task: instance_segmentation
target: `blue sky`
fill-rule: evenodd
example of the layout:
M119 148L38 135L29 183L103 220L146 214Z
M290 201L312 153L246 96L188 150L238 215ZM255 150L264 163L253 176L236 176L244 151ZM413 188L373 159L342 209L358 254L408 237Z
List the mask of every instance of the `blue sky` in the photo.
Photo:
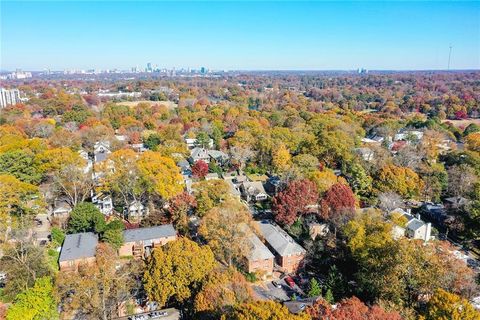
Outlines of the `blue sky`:
M453 44L451 69L480 69L480 2L265 2L109 2L12 2L0 0L1 17L0 22L1 32L0 69L9 70L20 68L27 70L78 68L116 68L125 69L134 66L144 67L148 61L163 67L207 67L213 69L286 69L343 70L357 68L399 70L428 69L447 69L449 45Z

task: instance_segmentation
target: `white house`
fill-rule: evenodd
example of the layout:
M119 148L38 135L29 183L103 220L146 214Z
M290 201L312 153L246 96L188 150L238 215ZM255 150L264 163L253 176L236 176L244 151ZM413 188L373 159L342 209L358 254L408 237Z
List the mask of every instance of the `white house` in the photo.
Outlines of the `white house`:
M132 219L137 220L141 218L142 218L148 214L148 208L143 205L140 201L136 200L137 201L132 201L128 207L129 208L125 208L124 213L129 219Z
M66 220L69 216L72 209L68 203L66 201L62 200L55 200L53 207L53 209L51 212L52 218L56 218L62 220Z
M431 239L431 223L426 223L420 219L420 215L414 216L408 212L404 211L403 209L397 208L390 213L392 214L397 213L398 215L407 219L407 222L405 226L395 226L393 230L393 234L394 238L398 238L402 236L405 236L412 239L420 239L426 242Z
M113 202L111 196L100 193L99 194L93 195L92 196L92 203L105 215L111 215L113 212Z
M78 151L78 152L81 158L82 158L86 161L86 165L84 169L84 173L88 173L93 167L93 163L88 154L88 152L82 149Z
M191 149L192 149L198 146L197 139L193 138L185 138L185 142L186 142L188 148ZM213 149L214 143L213 139L210 139L208 143L208 147Z
M394 139L394 141L404 140L408 140L407 139L409 136L414 137L419 141L422 140L423 136L424 133L422 131L414 130L405 130L395 134Z

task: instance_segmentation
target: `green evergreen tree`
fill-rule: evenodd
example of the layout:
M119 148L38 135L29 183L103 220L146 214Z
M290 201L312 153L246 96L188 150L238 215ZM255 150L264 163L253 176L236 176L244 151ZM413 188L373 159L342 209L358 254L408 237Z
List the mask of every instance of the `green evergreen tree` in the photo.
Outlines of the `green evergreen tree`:
M197 143L196 141L197 146L204 148L209 148L210 138L208 134L204 132L199 132L196 137L197 141Z
M325 288L330 289L332 294L336 299L340 299L341 298L345 295L346 291L346 282L343 276L335 265L332 265L329 270L325 283Z
M312 278L310 281L308 294L307 292L308 297L316 297L321 295L322 291L320 286L318 282L315 278Z
M324 298L329 304L333 304L334 302L334 298L332 292L333 291L329 288L328 288L325 294Z

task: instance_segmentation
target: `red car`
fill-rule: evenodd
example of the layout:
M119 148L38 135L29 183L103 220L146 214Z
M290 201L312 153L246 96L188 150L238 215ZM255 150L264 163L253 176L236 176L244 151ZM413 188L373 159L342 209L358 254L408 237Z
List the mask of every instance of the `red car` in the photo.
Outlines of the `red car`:
M286 278L284 279L287 284L293 289L295 287L295 283L293 279L289 276L286 276L288 277L284 277Z

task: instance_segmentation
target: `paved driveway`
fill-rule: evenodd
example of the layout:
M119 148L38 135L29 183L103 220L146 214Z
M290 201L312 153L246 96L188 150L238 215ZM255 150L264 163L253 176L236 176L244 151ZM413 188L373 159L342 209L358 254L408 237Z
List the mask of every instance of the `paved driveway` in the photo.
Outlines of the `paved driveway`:
M278 288L273 285L271 281L266 281L261 284L254 285L252 286L255 293L259 299L268 300L289 301L294 294L296 294L298 298L302 293L301 289L297 286L293 289L289 287L283 279L275 281L280 284L282 288Z

